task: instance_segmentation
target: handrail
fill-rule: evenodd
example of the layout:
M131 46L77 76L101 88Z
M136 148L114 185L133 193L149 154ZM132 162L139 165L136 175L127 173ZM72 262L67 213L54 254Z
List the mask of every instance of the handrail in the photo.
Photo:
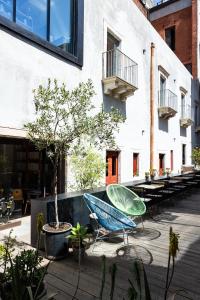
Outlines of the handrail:
M178 107L177 95L170 90L168 89L163 89L165 90L160 90L158 93L158 106L161 107L169 107L177 111Z
M102 53L103 75L103 79L115 76L137 87L138 75L138 65L130 58L117 48L113 49Z

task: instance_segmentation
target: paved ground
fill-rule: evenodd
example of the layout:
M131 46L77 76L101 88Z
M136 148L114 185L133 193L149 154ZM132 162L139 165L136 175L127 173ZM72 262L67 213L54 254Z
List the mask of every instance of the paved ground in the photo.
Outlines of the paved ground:
M15 235L18 240L22 241L27 244L30 244L30 216L26 216L19 219L21 221L21 225L12 228L12 234L14 237ZM0 240L6 235L8 235L11 229L7 229L3 230L0 230Z
M87 250L87 254L81 266L81 272L78 292L74 299L87 300L94 299L98 299L100 290L101 280L101 257L104 253L107 258L107 272L103 300L109 300L110 286L110 281L109 266L115 262L117 263L116 286L113 300L127 300L127 290L130 285L128 279L132 279L133 275L130 271L134 259L137 255L143 259L151 290L152 300L163 300L168 252L168 237L169 227L172 226L174 231L180 234L179 253L176 262L175 273L172 285L171 292L182 290L180 295L175 298L177 300L191 299L196 300L200 300L200 189L196 189L185 195L177 197L174 201L166 202L159 214L154 217L154 220L151 219L144 221L145 229L143 233L139 230L130 236L129 241L133 247L117 250L124 245L119 237L106 242L98 242L92 252L92 246ZM78 278L78 265L70 255L67 259L60 261L51 263L46 277L47 285L49 292L59 292L55 299L59 300L63 299L72 299L73 295L75 291ZM28 242L29 222L28 217L24 218L22 226L14 230L17 237ZM2 236L2 232L0 232L0 237Z

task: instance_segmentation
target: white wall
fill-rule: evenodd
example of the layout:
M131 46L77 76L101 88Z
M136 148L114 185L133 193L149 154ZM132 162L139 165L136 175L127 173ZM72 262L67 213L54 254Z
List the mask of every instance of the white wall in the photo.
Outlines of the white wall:
M132 181L132 152L140 152L140 178L144 178L144 172L149 170L149 115L150 87L149 83L150 75L150 48L151 42L155 42L155 152L155 168L158 168L158 153L166 153L166 167L169 167L169 151L174 149L174 172L180 171L181 165L181 143L187 144L187 164L190 164L191 140L191 129L189 128L180 134L179 113L168 121L168 131L160 130L157 109L157 95L159 87L159 78L158 65L162 65L170 75L168 79L168 88L177 94L180 108L180 92L179 87L183 86L188 92L188 101L190 101L191 89L191 78L190 74L131 0L106 0L85 0L84 48L84 64L82 70L74 65L49 55L40 49L18 39L1 30L0 31L0 85L1 97L0 126L22 128L24 123L33 118L33 100L32 89L36 87L41 83L45 85L48 77L55 78L66 83L70 90L81 81L85 81L90 77L93 81L96 93L93 101L98 108L103 101L106 108L117 106L126 116L126 122L122 125L117 141L121 151L120 176L122 182ZM121 39L121 50L132 59L138 63L138 90L124 102L106 97L102 94L102 53L106 48L106 41L107 27Z

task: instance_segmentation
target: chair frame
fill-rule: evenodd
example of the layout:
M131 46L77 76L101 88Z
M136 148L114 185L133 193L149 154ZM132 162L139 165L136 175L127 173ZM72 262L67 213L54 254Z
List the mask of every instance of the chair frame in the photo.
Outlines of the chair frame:
M90 212L93 216L98 228L98 229L95 230L97 231L92 251L94 250L95 244L97 241L98 240L102 240L106 238L109 238L109 234L113 232L115 232L119 234L121 230L112 231L105 228L108 232L109 233L102 234L100 237L101 231L101 229L105 227L101 226L99 225L101 225L98 221L98 217L97 217L95 212L91 210L91 209L86 200L85 199L87 194L84 194L83 197L84 201ZM131 228L126 230L123 227L122 232L124 244L125 245L129 245L128 234L131 230L132 232ZM119 222L123 224L125 224L125 223L108 212L104 210L100 207L98 205L94 204L97 207L108 215L115 219ZM106 204L106 205L110 206L114 209L118 211L127 218L129 217L125 215L125 214L116 208L112 206L105 202ZM95 196L94 197L103 202L103 201ZM125 235L126 237L126 243L125 240ZM136 227L136 223L135 225L134 229ZM131 221L134 223L132 220ZM92 194L91 196L93 196Z

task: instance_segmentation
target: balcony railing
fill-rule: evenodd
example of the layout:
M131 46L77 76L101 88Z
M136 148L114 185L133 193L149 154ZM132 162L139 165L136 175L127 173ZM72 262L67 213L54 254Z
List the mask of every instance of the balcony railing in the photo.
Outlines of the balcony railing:
M159 116L166 119L174 116L177 112L178 105L177 98L176 94L175 94L171 91L167 89L159 91L158 100L158 106Z
M109 51L103 53L103 73L104 93L111 96L122 99L132 95L137 88L138 72L138 65L131 59L119 50L116 48Z
M191 125L192 125L193 121L193 116L192 109L190 105L183 105L185 106L181 106L180 112L181 110L180 125L183 127L187 127Z

